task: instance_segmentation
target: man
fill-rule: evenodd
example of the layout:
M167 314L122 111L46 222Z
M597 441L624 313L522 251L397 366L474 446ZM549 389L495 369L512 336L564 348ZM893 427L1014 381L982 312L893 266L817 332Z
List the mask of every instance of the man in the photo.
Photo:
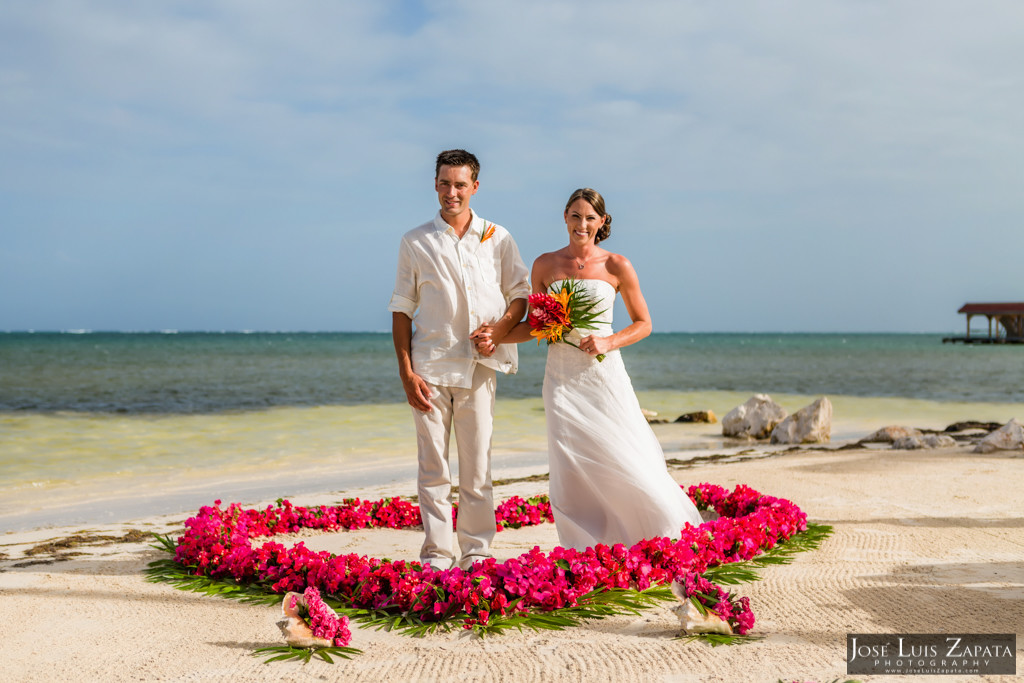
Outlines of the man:
M497 371L508 373L518 370L515 344L502 345L481 355L469 335L482 324L493 323L493 338L499 339L524 316L530 291L528 272L508 231L479 217L470 208L470 199L479 189L479 163L474 155L461 149L439 153L435 169L435 188L441 208L433 220L406 233L401 240L395 288L388 308L393 313L393 338L402 382L414 416L418 450L418 496L426 537L420 553L421 562L441 570L452 567L456 559L453 541L449 444L453 424L459 457L458 565L464 569L491 556L490 544L496 531L490 469L493 413Z

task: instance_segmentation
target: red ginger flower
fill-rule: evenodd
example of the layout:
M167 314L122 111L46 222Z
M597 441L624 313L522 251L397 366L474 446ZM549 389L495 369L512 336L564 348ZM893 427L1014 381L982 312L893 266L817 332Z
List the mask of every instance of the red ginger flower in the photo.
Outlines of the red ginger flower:
M565 302L549 294L543 293L537 293L529 296L528 300L531 310L528 321L532 328L531 335L537 338L538 342L542 339L552 342L561 340L564 332L571 328L568 310Z

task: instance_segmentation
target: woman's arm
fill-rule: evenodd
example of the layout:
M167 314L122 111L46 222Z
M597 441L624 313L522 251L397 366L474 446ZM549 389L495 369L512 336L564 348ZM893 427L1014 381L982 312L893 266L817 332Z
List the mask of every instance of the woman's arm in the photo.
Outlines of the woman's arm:
M532 328L527 321L523 320L510 328L504 336L498 337L494 325L483 325L470 336L477 344L477 348L482 355L489 356L493 354L497 344L508 343L520 343L534 339L530 334ZM550 254L543 254L534 261L531 274L531 284L534 294L548 291L544 282L550 270Z
M605 265L609 274L618 281L618 287L628 314L632 323L621 330L606 337L589 335L581 339L580 348L594 356L636 343L650 335L653 328L648 308L639 284L639 280L633 267L627 258L618 254L610 254Z

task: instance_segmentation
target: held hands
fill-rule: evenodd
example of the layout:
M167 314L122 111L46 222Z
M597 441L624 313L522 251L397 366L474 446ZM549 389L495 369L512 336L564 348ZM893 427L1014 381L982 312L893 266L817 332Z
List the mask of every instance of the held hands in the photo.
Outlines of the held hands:
M475 343L477 351L484 357L491 357L496 350L498 342L494 339L494 326L490 324L483 324L470 335L470 339ZM603 356L616 348L608 337L589 335L581 338L578 348L592 356Z
M434 394L434 388L416 373L411 372L407 375L401 377L408 403L414 408L423 412L430 412L432 408L431 398ZM482 356L489 357L496 351L496 344L493 338L494 328L493 324L484 324L471 334L470 338L475 344L478 351Z
M493 355L497 347L493 338L494 328L492 324L484 324L479 327L469 337L474 343L479 354L485 357L489 357Z
M508 306L504 314L498 319L481 324L470 336L470 341L474 343L477 353L484 357L491 357L496 351L499 345L506 343L516 343L527 340L529 336L524 337L519 334L523 328L529 329L527 323L521 320L527 311L527 299L524 297L513 300Z

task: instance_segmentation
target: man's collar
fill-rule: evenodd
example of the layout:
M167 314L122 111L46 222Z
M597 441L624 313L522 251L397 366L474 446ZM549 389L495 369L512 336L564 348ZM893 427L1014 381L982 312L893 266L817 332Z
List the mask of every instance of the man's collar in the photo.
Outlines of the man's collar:
M483 228L486 222L478 216L472 208L470 208L471 218L471 222L467 229L467 233L473 232L481 236ZM453 228L442 218L440 210L438 211L433 221L435 229L439 232L445 232Z

